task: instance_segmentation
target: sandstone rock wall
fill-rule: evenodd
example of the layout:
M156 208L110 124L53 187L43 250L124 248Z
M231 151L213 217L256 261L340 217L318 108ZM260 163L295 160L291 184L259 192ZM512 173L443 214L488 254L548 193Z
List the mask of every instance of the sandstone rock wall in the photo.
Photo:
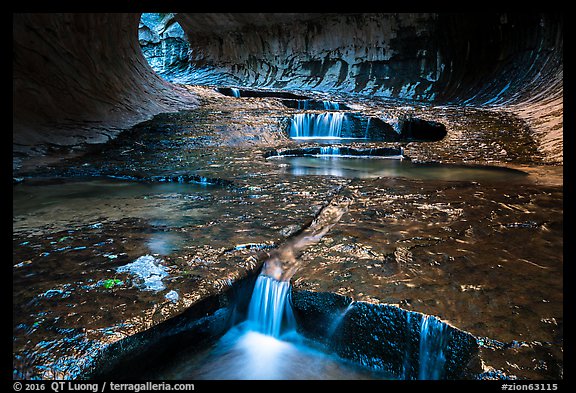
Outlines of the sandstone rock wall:
M512 112L524 120L540 142L542 151L551 162L562 162L563 96L563 17L557 14L508 14L504 13L422 14L397 13L393 14L290 14L284 17L280 14L177 14L175 18L186 32L191 45L191 61L194 66L203 69L209 82L212 75L226 76L227 82L246 86L344 92L416 100L435 103L492 107Z
M147 13L142 15L139 26L138 31L139 42L144 56L154 71L164 79L174 83L185 83L190 82L193 78L193 73L188 57L189 45L184 32L178 23L165 23L172 21L171 15L167 14L163 19L159 14Z
M121 129L152 117L156 113L192 107L196 104L195 98L186 90L170 84L154 73L142 55L138 41L139 14L46 14L13 14L13 149L16 155L45 154L47 145L70 146L86 142L91 143L104 142L115 135Z
M173 75L188 83L226 83L268 88L318 90L421 100L425 102L484 106L512 112L524 120L532 130L549 162L563 162L563 15L530 13L516 14L493 13L443 14L342 14L184 13L173 16L183 29L189 42L191 62ZM13 14L13 147L16 168L20 165L19 160L31 155L45 155L50 146L68 146L104 142L125 128L158 113L193 107L196 102L190 91L169 83L157 75L143 58L138 39L139 14ZM180 47L172 56L181 60L184 51Z

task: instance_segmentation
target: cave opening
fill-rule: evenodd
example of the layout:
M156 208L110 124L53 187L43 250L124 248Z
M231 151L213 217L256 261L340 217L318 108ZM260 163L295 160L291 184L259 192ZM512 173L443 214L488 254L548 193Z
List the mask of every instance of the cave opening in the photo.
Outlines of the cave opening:
M191 69L190 60L190 45L184 31L178 22L174 20L172 13L142 13L140 19L138 27L138 40L143 55L147 62L154 71L165 80L174 83L193 83L189 75Z

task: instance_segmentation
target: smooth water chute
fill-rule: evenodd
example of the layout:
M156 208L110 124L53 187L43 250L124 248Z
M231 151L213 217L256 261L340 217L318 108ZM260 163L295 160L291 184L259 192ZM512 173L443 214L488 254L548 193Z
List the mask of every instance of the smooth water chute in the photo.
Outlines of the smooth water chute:
M257 278L248 311L248 319L253 329L264 334L275 337L279 337L283 332L295 330L295 320L289 301L291 289L290 281L280 281L266 275L260 274Z
M231 92L234 97L239 98L241 96L240 89L236 88L230 88Z
M402 368L402 379L407 380L411 378L410 367L410 349L409 340L404 340L406 347L404 351L404 356ZM410 333L411 321L411 312L406 312L406 331Z
M291 288L290 279L299 267L298 255L304 249L319 242L326 233L339 221L351 202L350 198L343 198L337 197L324 207L309 227L274 251L264 263L262 270L255 283L251 299L248 308L248 322L253 330L275 337L279 337L284 333L296 330L296 322L291 305Z
M294 115L291 124L290 133L290 137L295 138L307 138L316 137L320 138L324 137L336 138L340 138L341 135L344 117L344 113L334 112L328 112L330 113L318 114L313 114L307 113Z
M328 329L328 334L327 332L328 337L332 338L337 330L343 321L349 311L354 307L355 303L354 301L350 302L347 307L334 318L330 325Z
M419 362L419 380L434 380L443 379L445 372L445 367L446 357L444 352L447 339L447 325L443 323L435 317L425 315L422 319L420 329Z

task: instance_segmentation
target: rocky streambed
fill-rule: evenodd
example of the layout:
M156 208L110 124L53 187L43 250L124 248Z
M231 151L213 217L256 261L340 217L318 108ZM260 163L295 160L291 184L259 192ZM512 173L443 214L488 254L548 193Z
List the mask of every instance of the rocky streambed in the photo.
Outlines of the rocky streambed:
M405 315L434 316L446 323L459 339L446 379L487 379L502 378L559 379L563 377L563 211L562 166L549 165L526 124L507 113L470 107L455 107L295 91L291 97L261 90L237 96L210 87L182 86L198 95L201 103L196 110L158 115L122 133L108 143L76 148L65 162L37 161L42 165L24 165L13 176L13 377L34 379L99 377L104 376L147 377L143 370L131 370L125 365L136 362L137 353L152 354L150 367L168 357L179 342L198 349L212 343L242 318L257 273L267 258L313 223L331 203L345 198L348 208L320 239L294 254L293 304L302 334L322 343L339 356L372 369L384 369L395 378L418 378L416 354L407 356L412 363L402 369L402 349L378 345L381 338L417 346L415 335L397 332L415 330ZM295 115L321 115L327 112L345 114L350 120L351 140L293 140L289 135ZM446 135L428 140L417 136L421 124L442 124ZM334 339L331 322L342 317L339 340ZM347 157L322 157L322 152L333 153L346 148ZM341 107L319 107L319 102L341 103ZM72 153L66 147L54 146L56 154ZM381 152L381 158L366 158L366 152ZM355 312L345 313L351 303L360 305ZM382 157L401 154L403 160Z

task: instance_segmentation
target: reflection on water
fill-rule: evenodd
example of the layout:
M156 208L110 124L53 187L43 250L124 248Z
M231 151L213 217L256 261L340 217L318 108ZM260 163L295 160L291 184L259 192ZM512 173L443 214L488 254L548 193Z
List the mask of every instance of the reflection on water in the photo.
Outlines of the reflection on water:
M289 333L278 338L263 334L256 331L246 322L232 328L211 348L203 352L192 355L188 354L181 355L165 372L155 376L160 379L219 380L269 380L273 379L288 380L327 380L350 379L385 379L384 375L375 372L352 364L344 360L325 353L308 345L303 337L294 332Z
M163 183L147 183L97 178L92 179L57 181L53 179L48 181L32 181L20 185L13 190L13 227L15 231L48 226L53 229L58 228L65 229L72 226L95 224L109 220L116 220L128 217L147 219L152 225L174 227L180 227L203 222L206 215L210 213L210 208L201 203L203 199L209 198L211 191L197 184ZM155 239L151 239L150 248L161 254L165 254L178 243L177 239L160 235Z
M537 166L541 159L530 130L509 114L463 107L398 107L397 102L381 103L371 98L358 102L375 112L396 119L405 114L444 119L450 132L441 142L410 144L409 156L422 161L479 162L525 165L528 176L506 170L457 166L417 165L410 161L299 157L263 160L261 150L284 143L286 135L276 132L279 119L293 113L276 110L268 103L255 110L257 101L231 100L234 110L211 98L196 110L162 114L123 133L109 143L60 166L46 165L31 176L67 176L136 173L155 178L168 174L199 173L209 178L234 179L245 186L244 191L226 192L217 187L166 182L153 184L97 179L42 183L31 180L26 172L13 174L27 179L13 188L13 358L29 364L22 368L32 377L52 377L59 364L69 365L56 377L75 378L95 348L158 323L179 308L158 308L179 293L181 299L201 299L213 293L212 283L238 278L253 270L250 244L266 247L279 244L309 221L339 186L355 199L341 225L299 257L304 261L296 279L308 288L353 295L360 300L391 300L408 308L446 317L455 325L480 336L506 341L527 341L532 347L482 351L484 364L522 377L562 379L562 261L562 168ZM295 338L271 338L240 326L229 332L214 348L180 364L167 378L363 378L369 374L343 367L340 361L304 346ZM171 268L164 292L142 291L128 284L127 275L115 277L116 269L149 254L159 254ZM339 135L292 138L295 146L372 143L367 139L343 138ZM482 183L446 188L439 179L482 179ZM265 370L285 358L276 376ZM276 162L285 164L284 173L270 171ZM126 282L108 287L102 285L117 278ZM401 176L408 179L373 179L379 176ZM372 179L350 182L341 176ZM485 179L498 180L500 185L484 184ZM547 186L552 175L555 179L555 188ZM368 123L360 136L368 137ZM299 176L324 174L336 177ZM409 179L432 179L425 183Z
M155 254L164 255L169 255L174 252L182 248L186 241L186 238L182 234L170 232L157 232L151 234L147 242L147 245L151 253Z
M326 136L294 136L290 138L296 141L300 141L308 143L313 142L319 144L341 144L359 142L365 141L366 142L370 142L370 140L366 138L348 137Z
M422 164L414 163L408 160L403 160L376 158L371 159L327 156L329 157L274 157L280 163L288 163L287 172L296 176L310 175L331 176L354 178L399 177L421 180L486 181L511 182L517 182L526 181L528 175L521 171L500 167L453 165L447 164Z

